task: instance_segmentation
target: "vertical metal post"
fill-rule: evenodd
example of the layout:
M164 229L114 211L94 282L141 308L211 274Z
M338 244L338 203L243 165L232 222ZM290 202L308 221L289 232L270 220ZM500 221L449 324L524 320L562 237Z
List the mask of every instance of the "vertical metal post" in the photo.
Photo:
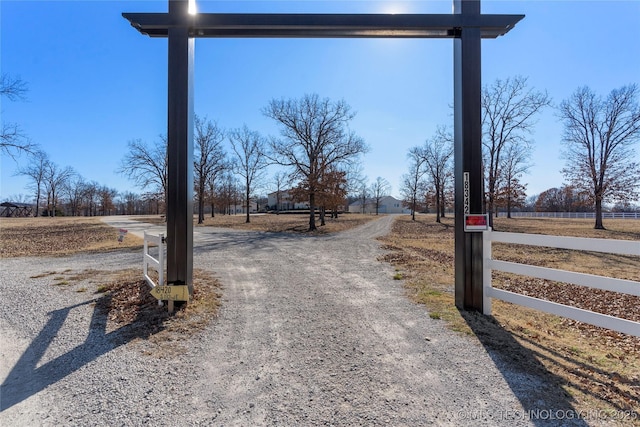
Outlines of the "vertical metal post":
M469 190L468 213L483 213L482 137L481 104L481 34L479 28L465 28L460 29L460 37L454 39L454 142L455 172L455 305L461 309L482 311L483 305L483 280L482 233L464 233L464 225L465 203L464 198L464 172L469 174ZM471 17L480 15L480 0L453 0L453 10L456 14L460 13Z
M167 210L167 283L175 285L187 285L191 296L193 293L192 276L193 260L193 85L194 39L189 37L189 30L186 25L168 28L168 153ZM169 15L175 17L175 22L188 23L188 0L169 0Z
M484 257L483 264L484 283L483 294L483 314L490 316L492 311L492 300L491 296L492 282L491 261L492 255L492 231L490 227L488 230L483 232L483 253Z

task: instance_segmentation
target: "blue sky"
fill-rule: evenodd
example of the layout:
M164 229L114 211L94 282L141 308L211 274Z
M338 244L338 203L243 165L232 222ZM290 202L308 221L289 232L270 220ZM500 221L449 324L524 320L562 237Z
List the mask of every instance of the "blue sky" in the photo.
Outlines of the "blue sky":
M116 172L129 140L139 138L150 142L166 131L167 40L142 36L121 16L121 12L166 12L168 1L0 1L1 37L0 70L28 82L27 101L12 102L2 99L2 121L15 122L60 166L71 166L86 179L123 191L142 191ZM275 124L259 112L271 99L317 93L322 97L345 100L358 113L351 126L372 148L364 158L364 172L371 181L380 176L391 182L393 195L399 195L400 178L407 168L406 153L410 147L422 144L442 124L453 124L450 107L453 99L453 44L452 40L384 39L197 39L195 63L195 113L217 121L224 128L247 126L266 135L277 135ZM482 1L482 12L527 15L507 36L482 41L482 84L517 75L528 77L530 86L547 91L557 105L579 86L587 85L603 96L622 85L640 82L640 1ZM259 1L197 1L200 12L451 13L451 1ZM531 195L562 184L561 125L553 108L541 114L533 136L535 147L531 172L523 178ZM26 178L15 176L16 169L28 160L23 156L15 160L1 157L0 200L16 194L29 194Z

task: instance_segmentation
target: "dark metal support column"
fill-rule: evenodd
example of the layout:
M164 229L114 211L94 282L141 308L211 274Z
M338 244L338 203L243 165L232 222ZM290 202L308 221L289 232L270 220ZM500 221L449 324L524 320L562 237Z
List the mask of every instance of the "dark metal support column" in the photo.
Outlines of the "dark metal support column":
M167 135L168 145L168 173L166 210L167 226L167 283L171 285L187 285L191 296L193 292L192 278L193 256L193 83L194 39L189 37L189 30L185 25L168 29L168 131ZM175 17L177 21L188 22L188 2L184 0L169 0L169 15Z
M455 305L461 309L482 310L483 297L482 233L464 233L464 213L483 213L482 137L481 106L481 34L479 28L462 28L459 38L454 39L454 109L455 181ZM454 0L454 13L477 18L480 14L480 0ZM468 173L469 199L465 204L464 175Z

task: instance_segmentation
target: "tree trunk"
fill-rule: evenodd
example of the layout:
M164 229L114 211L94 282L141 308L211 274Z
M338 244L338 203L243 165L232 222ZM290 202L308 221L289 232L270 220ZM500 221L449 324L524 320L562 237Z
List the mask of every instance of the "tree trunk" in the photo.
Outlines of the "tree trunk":
M200 176L198 184L197 194L198 196L198 224L200 224L204 223L204 204L205 206L204 197L204 190L205 192L204 185L204 180L202 176Z
M198 224L202 224L204 221L204 198L201 191L198 191Z
M246 219L245 223L250 223L250 194L248 190L248 186L247 185L247 190L245 195L246 197Z
M594 228L597 229L605 230L605 227L603 226L602 207L602 196L599 194L597 194L595 199L595 224Z
M416 205L417 204L415 194L412 201L412 213L411 211L412 216L412 220L415 221L415 217Z
M315 221L315 194L310 192L309 197L309 207L310 211L309 224L309 230L307 231L313 231L317 230L317 229Z
M201 199L199 199L198 204L198 224L200 224L204 223L204 201Z
M495 184L495 180L490 178L489 181L489 190L487 194L486 203L487 211L486 211L488 218L489 222L488 226L493 228L493 220L494 206ZM493 168L491 168L489 174L491 178L492 174ZM473 211L469 213L474 213Z
M40 200L41 196L40 187L38 186L36 198L36 202L35 217L38 217L39 213L39 208Z
M440 201L440 193L439 188L436 188L436 221L437 223L441 223Z
M320 224L321 226L325 226L326 224L325 219L325 215L326 211L324 206L319 209L320 211Z
M52 192L52 207L50 216L53 217L55 217L56 203L56 197L55 192Z

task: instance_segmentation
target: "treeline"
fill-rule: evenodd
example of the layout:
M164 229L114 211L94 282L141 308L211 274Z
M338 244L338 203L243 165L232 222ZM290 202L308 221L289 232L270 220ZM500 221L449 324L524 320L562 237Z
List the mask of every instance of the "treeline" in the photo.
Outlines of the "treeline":
M137 194L130 192L121 193L115 189L97 182L87 180L79 174L70 166L61 166L50 160L47 154L43 151L37 150L30 155L28 164L18 170L18 174L25 176L30 179L27 188L32 191L32 197L12 197L14 202L35 201L34 216L97 216L119 214L141 214L158 213L163 205L159 196L153 193Z
M527 185L522 179L532 166L531 157L535 141L531 138L537 121L536 117L543 109L553 107L548 93L529 88L526 77L518 77L497 81L482 89L482 103L484 194L485 211L492 219L501 209L510 217L513 209L526 209L542 211L595 211L595 228L603 228L602 211L605 204L616 209L633 210L639 196L640 180L640 166L636 160L634 146L640 139L640 107L638 103L638 87L634 84L612 90L607 97L598 96L588 86L581 87L556 107L558 116L564 126L563 134L559 138L564 147L565 166L561 171L567 181L559 188L552 188L533 198L526 196ZM453 140L450 127L442 126L422 145L411 148L407 155L409 162L408 172L403 176L402 192L405 205L414 212L428 210L437 212L436 222L447 208L452 209L454 201Z
M206 208L213 214L222 209L246 212L246 222L250 222L249 212L260 208L256 205L259 194L272 190L277 196L286 194L289 200L305 202L309 208L309 230L315 229L315 210L319 209L321 225L326 211L337 212L339 206L343 207L360 158L367 148L363 140L347 127L355 115L343 100L335 101L312 94L296 99L274 99L261 111L265 116L274 120L280 128L280 137L266 137L244 125L240 128L226 130L207 118L195 117L194 152L194 192L199 216L198 223L203 222ZM151 188L158 194L167 195L167 140L162 137L152 145L139 140L129 141L129 150L123 159L119 172L136 182L141 188ZM267 178L266 171L270 165L279 170L271 179ZM231 150L225 151L225 141L229 143Z
M591 210L596 212L596 228L602 228L602 210L604 205L631 210L639 197L640 169L634 149L640 138L640 110L637 85L633 84L614 89L604 98L586 86L576 89L572 95L555 106L547 92L530 88L525 77L517 76L483 87L481 96L483 137L484 211L492 217L503 211L529 209L553 211ZM361 156L369 150L364 141L348 127L355 114L346 102L323 99L314 94L295 99L273 99L261 110L264 116L274 120L280 129L280 135L267 137L247 127L225 130L206 118L195 118L194 153L194 198L201 223L206 212L245 213L249 223L249 211L268 208L266 201L259 207L258 196L267 192L276 193L276 207L281 194L296 202L305 202L310 210L309 229L316 229L314 210L319 209L322 224L325 211L336 212L350 200L360 200L363 207L375 202L376 210L381 199L390 193L389 182L379 176L372 184L362 173ZM4 153L27 152L30 156L29 165L18 172L30 178L29 187L42 214L93 215L163 213L167 190L167 142L165 136L150 144L139 139L131 140L118 172L128 177L143 190L142 194L124 193L79 176L72 168L56 165L25 137L17 125L4 126L1 147ZM423 145L412 147L407 154L408 162L400 189L405 206L414 212L435 211L437 221L454 207L453 145L452 126L442 124ZM564 148L565 167L561 171L567 181L532 198L526 196L527 186L523 179L532 167L531 158L535 142L532 137L539 113L547 108L554 108L565 129L558 137ZM24 82L2 75L2 95L11 100L20 99L26 90ZM271 177L266 176L268 166L278 167L277 173ZM225 151L225 141L232 149Z

